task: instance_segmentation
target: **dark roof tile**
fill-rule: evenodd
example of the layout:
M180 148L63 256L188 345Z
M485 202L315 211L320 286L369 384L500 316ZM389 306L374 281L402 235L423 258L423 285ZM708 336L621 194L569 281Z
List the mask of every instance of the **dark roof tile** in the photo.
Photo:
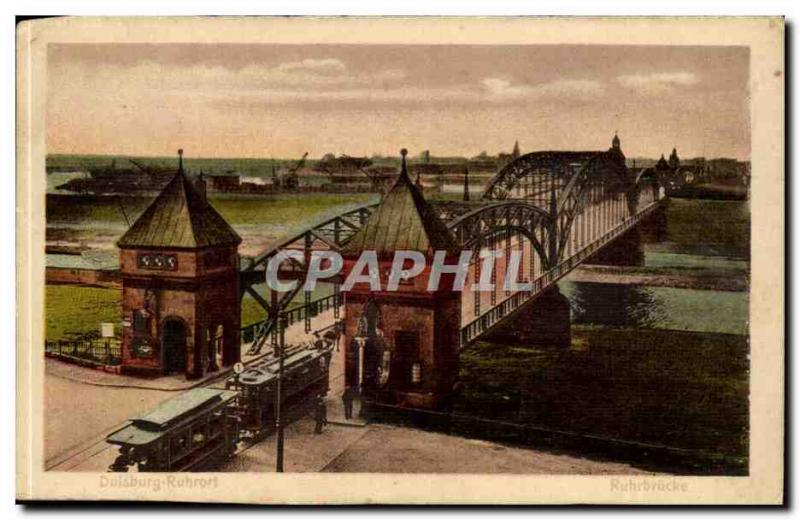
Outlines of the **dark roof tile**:
M225 220L201 194L194 187L180 168L175 176L116 244L121 248L144 248L155 247L191 249L227 245L241 244L241 238Z

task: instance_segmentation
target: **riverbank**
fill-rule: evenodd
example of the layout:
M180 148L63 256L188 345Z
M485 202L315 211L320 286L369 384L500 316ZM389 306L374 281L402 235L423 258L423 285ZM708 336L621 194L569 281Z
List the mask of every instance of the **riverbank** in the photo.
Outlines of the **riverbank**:
M666 330L640 330L611 329L573 325L572 346L568 349L545 349L526 346L478 342L462 351L460 376L464 387L454 406L455 413L519 425L601 437L605 439L657 445L724 459L729 463L721 468L705 468L709 472L738 475L746 466L748 443L749 344L746 336ZM692 470L703 474L704 467Z

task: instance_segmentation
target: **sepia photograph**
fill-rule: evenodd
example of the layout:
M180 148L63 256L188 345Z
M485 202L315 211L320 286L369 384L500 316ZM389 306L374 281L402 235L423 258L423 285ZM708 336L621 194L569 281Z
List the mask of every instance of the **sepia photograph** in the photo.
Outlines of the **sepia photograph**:
M779 18L251 18L63 18L27 21L18 26L18 105L31 111L18 117L18 225L18 334L18 436L31 446L18 453L18 498L283 503L771 503L783 500L783 19ZM241 482L264 478L270 490L244 489ZM303 475L321 480L309 491Z

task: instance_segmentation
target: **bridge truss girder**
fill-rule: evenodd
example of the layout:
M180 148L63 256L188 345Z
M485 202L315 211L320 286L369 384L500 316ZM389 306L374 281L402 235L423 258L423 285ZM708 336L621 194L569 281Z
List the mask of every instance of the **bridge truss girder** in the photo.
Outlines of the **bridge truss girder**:
M265 287L266 279L266 268L269 261L282 251L290 250L299 251L303 254L289 258L288 267L281 267L281 275L287 275L300 280L306 279L312 253L319 250L338 251L364 224L377 205L373 204L359 207L327 219L313 226L279 241L257 256L243 259L240 279L242 295L249 294L265 312L265 318L258 326L253 344L247 354L258 354L270 336L275 342L277 327L280 317L286 310L302 288L302 283L298 283L292 290L278 294ZM310 293L305 293L306 305L310 304ZM263 287L269 295L264 296L257 290Z

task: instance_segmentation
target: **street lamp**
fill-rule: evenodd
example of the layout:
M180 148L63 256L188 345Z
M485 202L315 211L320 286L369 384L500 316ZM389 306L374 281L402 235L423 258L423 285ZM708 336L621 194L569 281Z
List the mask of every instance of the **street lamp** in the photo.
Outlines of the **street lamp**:
M278 351L279 365L276 389L276 402L275 406L276 414L277 444L276 472L284 472L283 460L284 456L284 431L282 417L282 389L284 369L285 336L286 320L285 316L279 315L278 320L278 328L279 336Z

